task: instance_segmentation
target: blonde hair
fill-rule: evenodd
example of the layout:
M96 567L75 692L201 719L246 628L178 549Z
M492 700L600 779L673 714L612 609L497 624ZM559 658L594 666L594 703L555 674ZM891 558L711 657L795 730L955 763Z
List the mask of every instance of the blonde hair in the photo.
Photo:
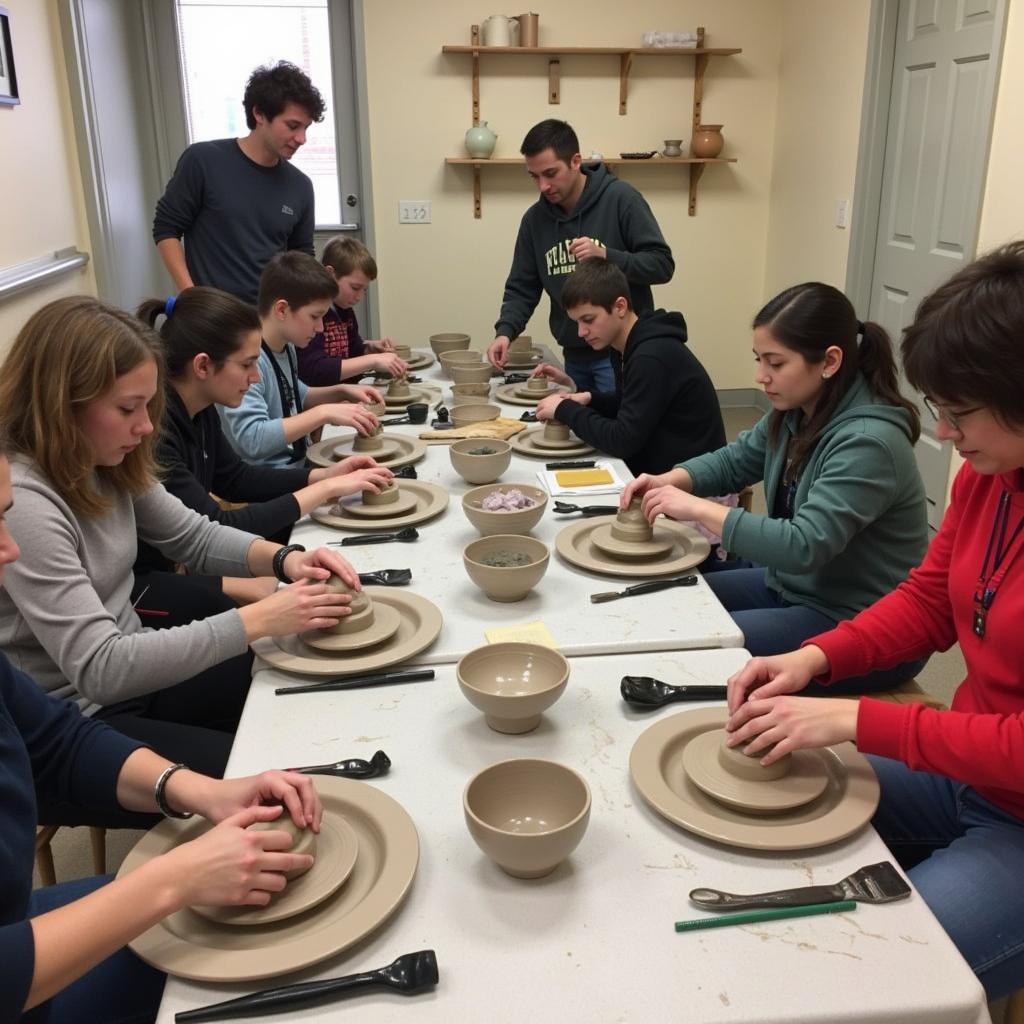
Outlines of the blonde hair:
M121 309L88 296L72 296L51 302L31 316L19 333L0 370L0 432L6 434L9 450L32 458L77 515L97 517L110 507L111 501L95 486L93 473L98 475L102 488L137 496L153 485L156 479L155 442L164 406L162 347L157 333ZM116 467L95 467L93 450L77 419L83 407L105 395L120 377L150 359L157 365L158 387L147 408L155 429Z

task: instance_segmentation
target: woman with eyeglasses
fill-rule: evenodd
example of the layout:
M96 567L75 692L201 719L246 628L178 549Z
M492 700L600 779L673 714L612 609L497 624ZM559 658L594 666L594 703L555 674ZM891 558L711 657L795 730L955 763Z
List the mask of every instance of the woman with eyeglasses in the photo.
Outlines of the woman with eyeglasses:
M798 748L819 747L851 739L869 757L881 783L881 803L872 822L994 1000L1024 984L1024 610L1024 244L1016 241L977 260L924 299L903 339L902 352L906 378L925 395L937 420L936 437L952 442L965 462L954 480L949 507L923 561L898 588L849 621L806 642L798 651L775 657L755 658L729 681L730 742L769 763ZM844 678L958 644L968 669L947 712L915 704L833 701L798 696L812 679L828 686Z
M924 554L927 542L926 500L913 449L921 428L916 407L900 394L891 342L878 323L859 323L849 299L833 286L809 282L786 289L762 308L752 322L756 377L774 410L725 448L687 460L665 474L640 476L623 491L622 506L642 495L644 513L652 523L659 515L697 523L718 536L736 560L702 565L707 582L742 631L746 648L754 655L780 654L857 613L899 584ZM843 684L847 692L887 689L914 676L923 662L909 662ZM705 496L738 492L760 481L764 483L768 515L727 508Z
M165 387L167 407L156 449L165 488L184 503L214 521L285 543L293 523L313 509L338 498L365 490L378 491L394 474L367 455L351 456L326 469L286 468L247 463L238 456L224 437L215 405L237 408L250 385L259 380L260 320L255 309L223 291L206 287L189 287L173 300L148 300L139 307L137 317L152 327L162 320L159 330L169 375ZM136 568L137 594L150 587L142 600L145 605L164 605L166 579L153 573L173 571L173 564L150 545L141 544ZM204 582L241 603L257 599L272 591L275 580L206 577ZM212 495L231 503L244 503L244 507L225 509Z

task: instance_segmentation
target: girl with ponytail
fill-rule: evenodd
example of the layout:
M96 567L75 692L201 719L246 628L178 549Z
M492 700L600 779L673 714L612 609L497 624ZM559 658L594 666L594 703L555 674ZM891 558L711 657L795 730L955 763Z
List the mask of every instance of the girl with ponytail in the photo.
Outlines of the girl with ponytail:
M854 615L901 583L923 555L927 544L926 502L912 447L921 432L916 407L900 394L891 343L880 324L859 322L850 302L838 289L822 283L806 283L786 289L759 312L753 321L753 344L758 382L774 409L730 446L687 461L659 476L642 475L623 491L623 505L640 495L649 521L660 515L699 523L723 537L723 545L738 559L709 565L708 583L743 631L746 647L754 655L778 654ZM700 497L736 491L763 480L768 516L730 509ZM915 662L847 681L844 689L858 692L888 688L911 677L923 663Z
M233 296L211 287L186 288L173 302L154 299L141 303L136 315L149 326L158 328L168 372L165 388L166 412L156 452L166 490L213 521L285 543L293 523L316 507L361 490L377 491L393 474L367 456L351 456L328 469L286 468L246 463L234 451L223 434L215 405L237 408L250 385L259 380L260 320L256 310ZM149 545L141 544L135 571L141 585L151 584L151 572L172 570L173 565ZM258 598L272 589L273 580L223 579L224 592L242 602ZM210 495L214 494L230 503L248 503L243 507L226 510Z

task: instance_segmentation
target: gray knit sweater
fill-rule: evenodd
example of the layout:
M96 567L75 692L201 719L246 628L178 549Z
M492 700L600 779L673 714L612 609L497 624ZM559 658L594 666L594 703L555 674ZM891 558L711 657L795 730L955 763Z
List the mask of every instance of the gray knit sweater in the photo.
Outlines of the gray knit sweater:
M247 642L240 614L234 610L180 627L162 630L145 629L130 603L138 536L196 572L214 575L250 576L245 557L255 536L210 522L157 485L136 499L117 494L109 511L93 519L76 515L34 463L18 455L11 462L13 505L6 518L22 555L6 569L0 597L0 649L47 693L77 700L84 712L173 685L246 650Z

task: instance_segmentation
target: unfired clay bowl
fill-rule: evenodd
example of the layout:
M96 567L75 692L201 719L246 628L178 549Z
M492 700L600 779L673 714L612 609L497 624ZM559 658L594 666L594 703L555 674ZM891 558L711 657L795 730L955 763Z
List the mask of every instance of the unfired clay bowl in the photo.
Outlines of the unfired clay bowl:
M394 345L393 350L394 354L403 360L407 362L412 358L412 350L410 345Z
M532 336L525 335L521 335L510 342L508 349L509 354L521 354L528 351L532 348Z
M472 398L477 401L486 400L490 393L490 383L479 383L477 384L453 384L451 388L451 393L453 398Z
M451 421L458 427L468 426L474 423L485 422L495 420L499 417L501 410L499 406L491 404L465 404L452 407L450 411Z
M475 350L459 350L442 354L439 358L442 376L451 378L451 370L455 367L474 367L483 365L483 353Z
M470 484L478 485L495 482L510 466L512 447L507 441L482 438L468 438L453 443L449 449L452 466L461 477ZM493 454L470 454L483 448L490 449Z
M552 761L525 758L500 762L484 769L471 779L464 792L463 803L467 828L480 849L507 873L517 878L537 878L551 873L578 845L588 826L591 804L590 791L584 779L572 769Z
M449 375L455 384L472 383L482 384L489 382L493 373L493 369L489 362L478 365L455 365L450 368Z
M485 537L496 534L528 534L541 519L547 506L548 495L545 490L531 485L512 483L472 488L463 496L462 505L464 513L474 527ZM517 489L536 502L532 507L513 511L490 511L482 509L482 501L495 490L506 492Z
M536 538L513 534L499 534L481 538L467 545L463 553L463 560L467 573L475 584L482 589L488 598L497 602L509 603L522 600L542 578L549 564L550 555L547 546ZM486 565L481 559L498 551L527 555L531 560L527 565L502 567Z
M457 664L457 677L461 691L470 703L484 713L487 725L496 732L518 734L530 732L540 724L542 712L555 703L565 690L570 670L569 662L558 652L541 644L523 643L498 643L480 647L466 654Z
M429 336L429 344L436 357L445 352L468 349L471 339L468 334L458 333L440 333Z
M317 836L310 828L299 829L292 820L290 812L285 807L278 818L271 821L257 822L248 827L250 831L282 831L288 834L293 842L288 852L305 854L316 855ZM310 869L306 868L301 868L283 873L289 881L299 877Z

